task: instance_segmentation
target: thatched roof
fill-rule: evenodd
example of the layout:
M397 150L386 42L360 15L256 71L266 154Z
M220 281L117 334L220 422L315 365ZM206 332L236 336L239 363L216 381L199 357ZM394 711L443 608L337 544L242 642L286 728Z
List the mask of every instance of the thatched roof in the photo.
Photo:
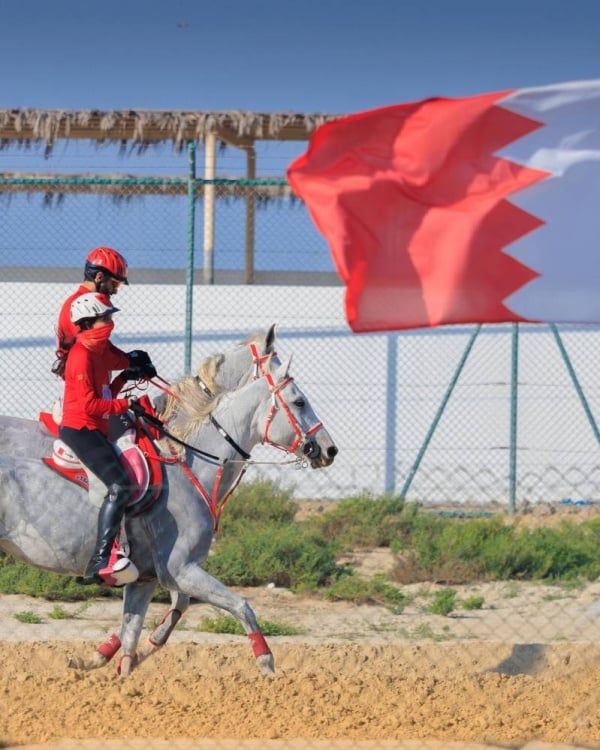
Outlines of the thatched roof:
M23 108L19 109L0 109L0 147L16 145L26 148L36 143L43 142L48 153L58 139L87 139L98 142L132 143L142 148L150 143L171 142L178 151L189 141L202 142L209 133L224 143L242 148L252 146L256 140L285 140L306 141L315 128L326 121L337 119L340 115L317 113L308 114L286 113L262 113L243 111L210 112L196 111L133 110L115 111L85 110L42 110Z

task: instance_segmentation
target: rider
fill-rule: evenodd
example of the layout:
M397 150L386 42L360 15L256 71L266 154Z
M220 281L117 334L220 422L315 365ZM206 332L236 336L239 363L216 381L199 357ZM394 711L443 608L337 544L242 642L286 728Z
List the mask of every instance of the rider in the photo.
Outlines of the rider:
M57 348L56 353L57 361L51 370L62 377L64 369L64 359L69 348L73 345L78 331L77 326L71 321L71 304L77 297L91 292L95 292L102 295L103 301L106 305L110 305L110 297L116 294L121 283L128 285L126 260L117 250L104 246L99 246L91 250L86 257L84 272L84 280L77 290L64 301L59 314L57 326Z
M80 584L107 583L112 586L118 581L112 574L126 568L129 560L121 558L116 569L108 565L110 553L132 490L127 473L108 437L108 416L125 413L136 402L136 397L121 398L117 395L126 381L140 377L152 377L157 374L152 364L132 369L129 355L114 346L109 339L114 326L111 315L119 309L111 305L102 294L89 292L76 297L71 304L71 321L78 331L75 342L66 352L64 370L65 384L62 420L59 430L60 437L85 465L104 482L108 491L99 513L96 546ZM110 383L111 371L126 368Z

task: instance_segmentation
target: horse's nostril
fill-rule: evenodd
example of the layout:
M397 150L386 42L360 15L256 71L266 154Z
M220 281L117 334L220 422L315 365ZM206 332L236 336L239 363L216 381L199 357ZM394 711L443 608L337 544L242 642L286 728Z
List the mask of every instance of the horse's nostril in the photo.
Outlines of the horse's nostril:
M338 453L338 448L335 446L331 446L327 449L327 453L328 457L332 459L336 457Z

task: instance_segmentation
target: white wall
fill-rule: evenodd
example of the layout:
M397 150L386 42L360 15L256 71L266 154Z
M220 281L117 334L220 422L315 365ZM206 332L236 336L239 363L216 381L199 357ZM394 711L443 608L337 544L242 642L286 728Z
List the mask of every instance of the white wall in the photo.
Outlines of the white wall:
M386 489L401 491L449 387L474 327L459 327L385 335L352 335L344 320L342 287L222 286L194 287L193 319L194 323L193 363L244 338L250 331L277 323L279 355L294 354L292 372L341 449L333 467L319 471L263 466L251 469L250 478L260 472L296 489L297 497L337 498L365 490L378 495ZM476 341L407 493L409 498L428 503L508 503L511 355L511 326L485 326ZM518 447L519 501L554 501L567 497L600 500L600 472L597 437L591 427L548 327L521 326L519 353ZM0 413L33 418L51 405L60 387L49 371L54 358L54 325L59 306L76 284L0 283ZM150 352L162 376L172 381L184 373L185 288L179 285L133 285L121 288L114 301L122 310L115 317L115 342L124 349L143 348ZM600 413L600 395L597 383L599 329L560 329L594 416ZM280 453L261 448L253 458L280 460Z

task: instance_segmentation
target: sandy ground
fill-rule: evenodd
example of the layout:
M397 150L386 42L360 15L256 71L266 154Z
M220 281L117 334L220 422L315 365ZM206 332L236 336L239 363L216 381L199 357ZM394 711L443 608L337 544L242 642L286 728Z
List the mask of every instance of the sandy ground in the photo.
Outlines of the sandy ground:
M381 606L326 602L275 588L237 589L251 602L260 620L300 627L301 634L268 638L277 665L274 677L261 676L245 637L202 633L197 626L204 617L220 614L207 605L194 603L166 646L143 663L126 679L116 676L117 659L101 669L88 672L66 668L69 657L87 656L118 626L121 602L98 600L89 605L62 603L67 619L53 619L56 603L19 596L0 596L0 745L61 750L127 748L134 750L386 750L509 748L544 750L572 747L600 748L600 582L575 589L520 583L504 583L455 587L459 607L448 617L425 612L436 586L419 585L404 588L414 599L401 614L393 614ZM384 549L353 557L363 576L387 569L392 559ZM166 608L152 603L144 637ZM462 609L460 602L475 596L484 597L482 609ZM23 612L38 616L40 623L18 621Z
M285 590L271 588L239 590L250 600L261 620L293 625L304 630L300 635L269 638L278 670L273 678L260 675L245 637L202 633L197 628L201 619L218 613L206 605L194 603L167 646L146 661L126 680L116 676L116 662L90 673L66 668L68 657L88 655L118 625L120 602L99 600L89 606L61 604L70 618L52 619L55 603L19 596L0 596L0 737L4 743L61 748L87 747L82 741L100 741L90 747L111 747L107 740L120 740L120 747L137 747L135 739L146 738L139 747L213 750L231 747L223 740L235 740L235 748L341 750L386 747L426 748L483 746L545 748L552 744L600 746L600 583L576 591L537 585L486 585L457 588L459 599L477 595L485 597L481 610L457 610L449 617L425 613L428 587L408 587L418 597L398 616L379 606L332 603L298 597ZM14 617L28 611L43 620L38 624L20 622ZM148 624L158 621L165 606L152 603Z

